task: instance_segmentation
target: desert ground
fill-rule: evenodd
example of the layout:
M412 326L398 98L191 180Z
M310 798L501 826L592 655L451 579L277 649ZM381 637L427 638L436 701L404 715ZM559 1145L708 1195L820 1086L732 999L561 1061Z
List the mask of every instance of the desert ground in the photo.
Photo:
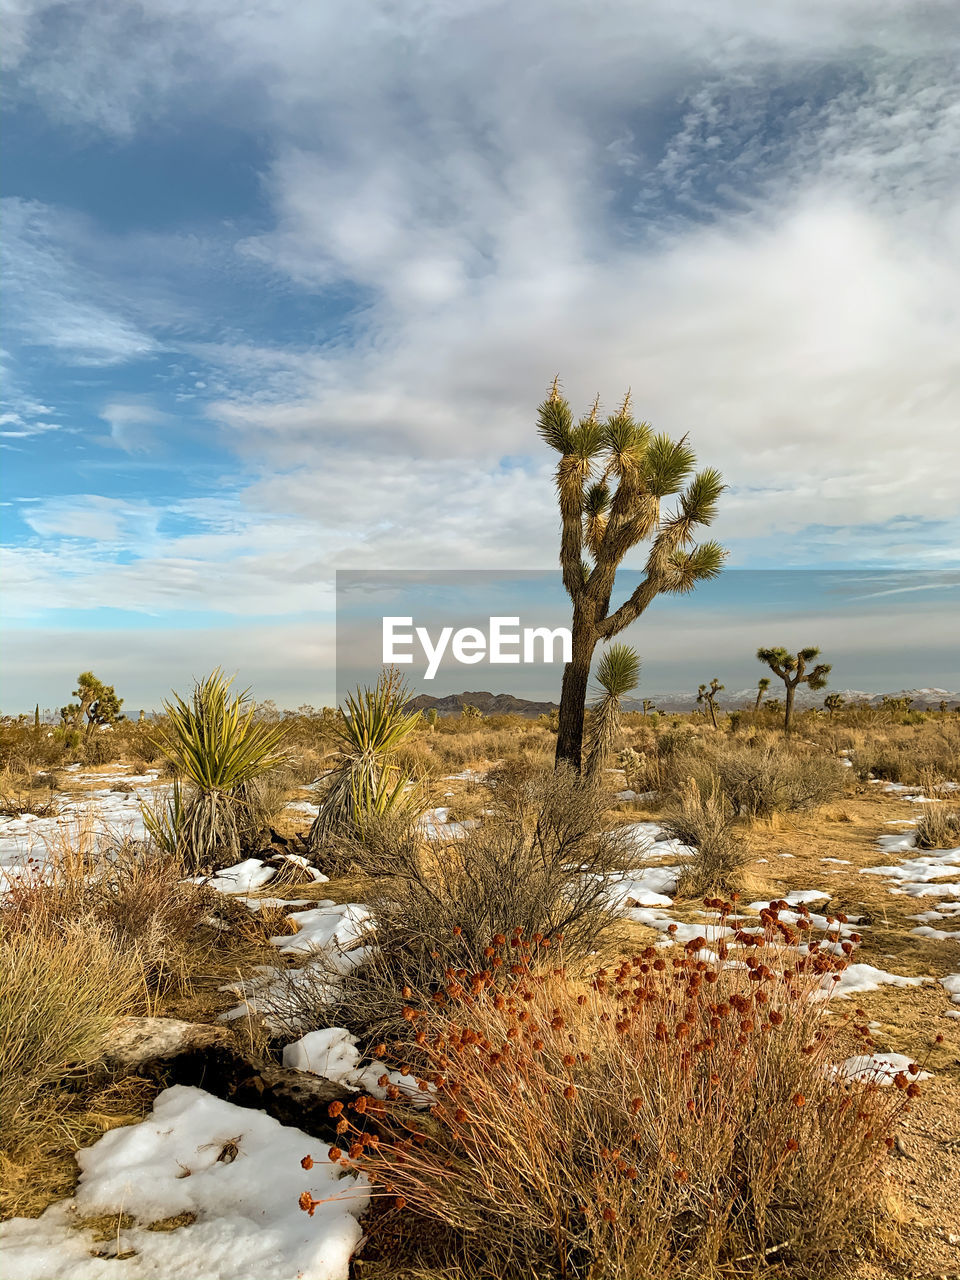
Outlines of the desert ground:
M376 1194L380 1148L340 1150L335 1119L365 1096L389 1139L392 1106L428 1113L440 1084L418 1089L385 1005L373 1006L372 985L395 983L397 1005L416 1004L422 956L407 958L388 904L411 890L396 874L410 863L436 902L435 927L457 935L473 926L476 902L458 881L481 862L471 843L507 819L528 827L538 779L550 776L556 732L548 716L420 718L390 759L409 799L394 823L311 839L311 828L330 796L328 770L344 756L332 712L283 716L269 708L260 718L283 731L281 755L258 785L256 819L243 830L239 856L190 865L143 811L168 812L175 774L159 719L71 740L15 722L5 725L0 850L4 884L4 1025L3 1274L10 1280L77 1280L142 1276L274 1280L523 1274L523 1265L487 1248L501 1221L435 1220L412 1188L402 1200ZM565 960L577 984L643 955L716 965L726 924L733 949L766 927L768 947L779 946L798 921L837 961L802 997L829 1030L833 1092L864 1090L890 1109L883 1155L823 1165L823 1222L836 1220L835 1241L821 1255L785 1238L735 1252L721 1245L709 1269L672 1245L672 1271L647 1271L621 1253L543 1262L542 1276L846 1276L867 1280L960 1276L960 718L953 712L802 712L789 741L766 712L733 717L625 715L596 786L600 836L621 841L619 857L596 869L600 933ZM505 859L498 889L514 912L524 898ZM764 777L744 803L744 768L766 760ZM365 987L356 983L391 945L400 949ZM481 1178L458 1149L450 1179ZM834 1208L848 1195L863 1205L849 1221ZM504 1103L500 1125L519 1124L520 1112ZM791 760L791 785L770 777ZM816 1197L802 1209L816 1231Z

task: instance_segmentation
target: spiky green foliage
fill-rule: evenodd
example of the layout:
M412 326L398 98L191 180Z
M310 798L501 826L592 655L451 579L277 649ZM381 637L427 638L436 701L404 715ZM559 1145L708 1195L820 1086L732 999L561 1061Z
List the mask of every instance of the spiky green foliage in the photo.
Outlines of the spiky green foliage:
M179 847L184 815L183 788L179 778L175 778L169 793L152 803L142 801L140 807L143 823L149 837L154 846L165 853L176 854Z
M621 725L621 698L638 684L640 672L640 658L633 648L624 644L612 644L602 655L595 674L600 690L600 696L591 711L586 768L587 777L597 778L613 750Z
M168 718L166 731L156 743L171 764L184 789L177 821L177 850L194 872L237 861L241 853L242 789L281 764L285 758L282 747L286 726L265 724L256 719L256 709L245 691L231 696L232 681L219 669L197 683L189 700L176 693L163 706Z
M698 531L713 521L724 486L719 472L712 468L695 471L696 457L688 442L653 433L649 424L632 416L629 392L614 413L601 422L598 402L575 426L571 408L555 382L538 411L538 430L542 439L560 455L555 478L562 523L560 560L564 584L573 604L573 658L564 675L556 759L580 768L586 691L593 652L598 643L609 641L642 614L658 594L688 594L698 582L718 576L726 553L716 541L696 542ZM632 595L612 612L610 605L617 569L632 547L649 542L644 577ZM676 496L672 509L664 510L663 502Z
M824 700L824 708L832 715L837 711L841 710L845 704L845 700L841 694L836 692L831 692Z
M821 654L817 647L807 647L793 654L783 646L768 648L760 648L757 652L757 659L764 663L784 682L786 694L784 714L784 732L790 733L792 725L792 716L796 689L801 684L807 684L811 690L818 691L826 686L828 676L832 668L830 664L820 663L810 668L811 663Z
M697 700L698 704L706 705L713 727L717 729L718 725L716 714L716 701L718 693L724 690L725 686L714 676L709 685L701 684L698 689Z
M370 817L399 816L413 811L419 800L416 788L396 764L396 752L421 722L420 712L407 713L406 706L409 696L404 683L392 669L382 673L373 689L367 687L347 697L345 713L336 730L335 764L323 778L324 790L319 813L311 828L309 839L311 847L318 848L333 835L362 834L365 821Z

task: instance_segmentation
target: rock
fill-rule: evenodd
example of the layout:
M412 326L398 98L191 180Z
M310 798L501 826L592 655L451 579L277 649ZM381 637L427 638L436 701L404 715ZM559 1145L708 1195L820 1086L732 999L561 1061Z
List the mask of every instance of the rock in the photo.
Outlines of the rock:
M154 1080L165 1087L175 1084L195 1086L234 1104L262 1110L282 1123L298 1127L315 1137L331 1137L334 1124L327 1111L332 1101L346 1102L357 1092L313 1074L265 1063L243 1051L229 1028L166 1018L128 1018L111 1034L103 1050L103 1066L108 1075L135 1073Z
M167 1061L199 1052L206 1053L218 1047L232 1052L235 1047L233 1037L226 1028L176 1019L159 1017L132 1017L126 1019L111 1032L104 1047L103 1057L106 1067L111 1070L136 1069L160 1061Z

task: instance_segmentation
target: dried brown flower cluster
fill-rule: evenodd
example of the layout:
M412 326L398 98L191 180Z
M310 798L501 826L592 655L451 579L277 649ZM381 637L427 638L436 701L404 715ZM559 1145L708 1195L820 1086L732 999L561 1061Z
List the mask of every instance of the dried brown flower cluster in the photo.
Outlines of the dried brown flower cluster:
M415 1042L375 1047L419 1081L420 1108L385 1079L387 1102L364 1097L330 1107L344 1141L327 1154L346 1169L363 1172L378 1193L477 1237L510 1239L510 1252L553 1257L560 1275L574 1253L636 1268L609 1274L646 1274L641 1267L717 1264L723 1257L766 1250L782 1239L824 1257L869 1200L900 1114L920 1089L904 1077L893 1090L839 1081L830 1067L855 1044L869 1044L869 1033L855 1017L835 1018L812 995L848 962L813 939L806 909L789 907L794 924L780 919L783 902L764 910L758 932L736 928L712 955L705 933L669 957L654 946L581 979L567 974L560 956L546 964L541 939L526 939L520 929L492 937L484 970L448 967L442 989L408 994L402 1016L417 1027ZM718 926L727 926L735 904L709 898ZM495 979L495 960L510 964L513 982L505 991Z

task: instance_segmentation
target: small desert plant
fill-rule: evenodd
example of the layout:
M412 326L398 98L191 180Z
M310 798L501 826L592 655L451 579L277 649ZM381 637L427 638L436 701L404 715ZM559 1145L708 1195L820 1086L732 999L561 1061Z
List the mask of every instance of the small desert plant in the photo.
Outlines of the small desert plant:
M309 842L314 850L333 835L361 831L370 818L408 813L417 803L410 780L396 764L396 754L420 723L420 712L406 712L408 695L405 685L393 668L382 672L374 688L365 688L347 697L347 711L335 729L336 763L324 778L325 786L320 811L310 831Z
M218 669L197 684L189 701L174 693L174 701L163 703L169 722L158 743L184 785L177 827L178 850L186 865L195 872L237 861L242 852L243 790L285 761L281 746L286 732L283 725L269 725L256 720L256 709L246 692L231 696L231 681Z
M413 1100L383 1075L386 1101L364 1096L331 1106L338 1137L327 1158L370 1179L374 1196L407 1213L426 1274L445 1274L456 1258L470 1258L469 1274L504 1278L629 1277L633 1280L679 1280L718 1274L753 1277L773 1264L781 1275L835 1275L838 1256L869 1238L880 1201L882 1170L900 1118L920 1087L902 1073L891 1088L840 1081L834 1064L848 1055L850 1042L870 1043L866 1030L826 1016L817 996L846 962L819 951L796 950L811 934L803 910L796 925L780 922L777 904L764 914L761 935L736 932L728 924L731 905L710 900L720 912L714 928L743 947L744 962L729 964L727 943L718 946L719 959L702 959L705 936L668 960L654 947L597 973L590 984L573 980L520 928L490 940L489 957L479 972L467 950L458 959L453 946L442 985L405 994L401 1014L415 1036L399 1045L380 1043L375 1052L420 1082ZM513 974L506 991L496 979L495 960ZM305 1192L300 1206L311 1214L317 1203Z
M603 652L596 673L600 696L592 708L588 724L585 771L588 778L596 780L609 759L620 731L622 721L621 698L637 685L640 672L640 660L636 652L626 644L613 644Z
M916 825L916 844L918 848L937 849L951 849L960 845L960 810L946 808L942 803L934 803L926 806Z
M715 778L705 793L695 779L690 778L687 789L678 800L666 808L662 821L663 829L695 850L694 856L684 865L679 884L681 892L696 895L712 892L730 892L739 889L743 868L750 860L750 854L741 838L735 833L732 806Z

